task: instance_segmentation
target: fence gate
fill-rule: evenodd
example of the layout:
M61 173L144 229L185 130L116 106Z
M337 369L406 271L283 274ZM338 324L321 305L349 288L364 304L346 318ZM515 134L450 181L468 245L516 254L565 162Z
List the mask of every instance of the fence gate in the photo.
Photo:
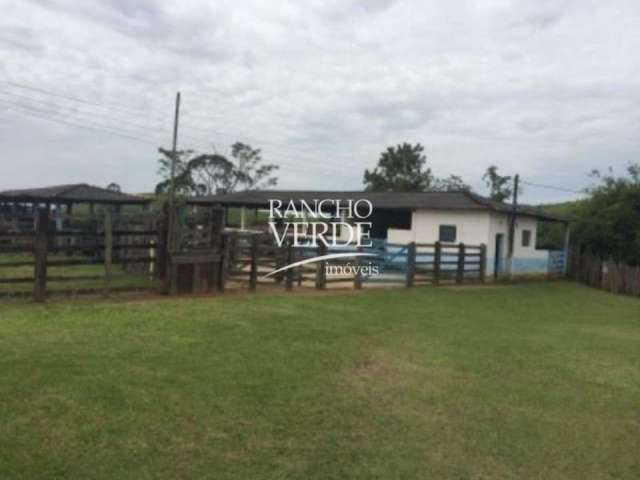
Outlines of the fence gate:
M173 215L169 215L172 228L167 232L168 237L168 264L169 268L166 277L166 283L170 294L207 292L217 287L219 283L222 245L222 233L224 222L224 209L213 207L202 209L186 205L174 206Z

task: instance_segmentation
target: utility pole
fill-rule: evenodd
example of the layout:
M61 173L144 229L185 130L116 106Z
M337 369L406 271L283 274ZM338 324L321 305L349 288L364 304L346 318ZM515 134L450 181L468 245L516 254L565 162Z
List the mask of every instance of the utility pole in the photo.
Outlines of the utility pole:
M515 232L517 213L518 192L519 186L519 176L517 173L514 178L513 192L512 207L509 222L508 249L508 253L506 265L506 269L507 277L511 280L513 272L513 257L515 242Z
M171 157L170 176L169 200L167 234L167 249L165 275L165 285L168 292L174 291L176 287L175 283L177 280L172 267L172 256L176 248L176 240L175 195L175 180L176 166L178 153L177 149L179 118L181 94L176 92L174 120L172 148Z
M170 207L173 207L175 200L175 175L177 159L177 148L178 134L179 118L181 94L178 92L176 93L175 106L174 123L173 132L172 153L170 173L170 193L169 197Z

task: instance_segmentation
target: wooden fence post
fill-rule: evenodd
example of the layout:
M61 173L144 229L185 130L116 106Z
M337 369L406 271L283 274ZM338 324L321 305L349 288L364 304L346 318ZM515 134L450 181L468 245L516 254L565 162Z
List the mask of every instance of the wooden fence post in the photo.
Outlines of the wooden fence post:
M36 226L36 232L34 246L35 259L34 274L35 279L34 283L33 298L35 302L44 302L46 298L47 276L48 233L49 215L49 209L37 209Z
M275 267L276 270L284 266L286 258L287 253L287 245L286 241L281 245L274 245L274 249ZM281 284L283 280L284 276L284 272L280 272L276 274L275 273L274 278L276 283Z
M232 237L230 233L222 238L222 251L220 263L219 267L218 280L218 291L222 293L225 292L226 280L228 273L229 265L230 251L232 247Z
M193 263L192 282L192 293L202 293L202 263L197 261Z
M157 248L155 264L155 279L162 283L160 288L163 293L168 293L168 227L168 204L166 201L162 207L161 213L158 220L158 224Z
M169 285L170 283L169 293L173 296L178 294L178 264L171 260L169 271Z
M326 261L325 260L316 263L317 266L315 282L315 288L321 290L326 288ZM322 256L327 254L327 246L321 242L318 244L317 255Z
M569 265L570 243L570 224L566 222L565 227L564 243L563 248L564 258L563 273L564 277L568 277L569 273Z
M479 275L480 280L483 284L485 282L486 268L486 246L485 244L481 244L480 249L480 264L479 266L480 270Z
M104 265L105 269L104 284L104 296L109 296L111 290L112 270L113 239L112 215L110 208L105 208L104 225L104 235L105 239L104 252Z
M249 287L250 291L255 291L257 287L257 269L258 251L258 247L257 236L253 235L251 239L250 254L250 270Z
M291 291L293 289L294 273L294 268L290 268L285 271L285 287L287 291ZM286 249L286 264L289 265L293 263L294 253L292 241L288 241Z
M437 241L434 248L434 261L433 280L433 284L437 286L440 280L441 260L441 242Z
M168 244L169 255L166 256L169 260L169 267L168 271L169 279L169 293L172 295L178 295L178 265L174 262L173 257L180 249L180 237L182 233L180 230L180 207L174 204L169 210L169 232L167 244Z
M354 277L354 289L361 289L362 287L363 279L361 271L362 264L361 257L355 257L355 265L356 271ZM357 247L357 252L359 253L363 252L363 247Z
M414 283L415 276L416 260L416 242L412 242L408 244L407 251L407 261L406 284L407 288L413 287Z
M464 279L465 255L465 247L464 243L460 243L458 250L458 259L456 277L456 283L460 284L463 283Z

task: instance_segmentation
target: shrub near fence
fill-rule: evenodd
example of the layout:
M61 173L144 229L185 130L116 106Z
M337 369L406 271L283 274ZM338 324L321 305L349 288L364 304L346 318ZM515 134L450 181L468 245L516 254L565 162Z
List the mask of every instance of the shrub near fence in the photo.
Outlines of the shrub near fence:
M640 296L640 266L632 266L610 260L602 260L587 254L574 253L570 256L569 273L571 277L590 286L618 294L623 294L635 296Z

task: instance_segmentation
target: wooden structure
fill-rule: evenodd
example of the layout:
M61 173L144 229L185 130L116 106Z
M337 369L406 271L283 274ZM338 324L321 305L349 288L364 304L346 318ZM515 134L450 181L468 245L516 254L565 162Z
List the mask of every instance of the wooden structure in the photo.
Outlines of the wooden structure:
M370 248L332 249L320 244L316 247L293 247L289 241L280 247L275 245L270 235L233 232L226 236L224 256L229 259L223 277L227 286L241 286L253 291L262 285L281 286L290 291L297 286L305 286L323 289L332 286L352 287L356 289L366 288L376 284L405 286L473 283L485 281L486 246L482 245L466 245L418 244L400 245L381 242ZM333 253L350 253L368 253L372 257L359 257L324 260L302 265L271 276L266 275L285 265Z
M173 228L168 228L166 234L172 236L167 241L167 255L165 260L168 270L166 277L166 289L172 294L191 292L196 293L208 292L217 287L219 280L219 271L222 258L222 239L224 215L223 209L211 207L197 210L187 205L175 207L174 215L166 215L166 218L174 221Z
M569 238L569 218L551 214L538 207L519 204L515 206L490 199L465 190L452 191L400 192L307 191L262 190L253 190L193 198L193 203L204 202L238 210L239 215L232 215L230 219L239 217L239 225L232 225L242 231L247 230L246 209L254 209L254 218L258 218L258 210L263 210L265 217L272 205L281 206L281 211L291 207L302 212L305 208L313 210L314 206L319 204L324 213L349 223L357 221L353 218L341 218L344 207L356 202L367 202L372 207L365 220L371 224L368 233L368 237L405 245L411 243L434 244L439 241L444 245L463 243L471 245L486 244L487 256L490 260L486 266L488 274L492 273L496 279L513 275L543 275L547 273L548 258L556 252L537 248L536 241L539 222L557 222L565 225L565 258L568 250ZM249 228L266 230L264 221L262 226L255 225ZM338 212L338 202L342 211Z
M68 225L64 225L63 218L68 217L76 211L85 215L94 215L97 206L100 210L108 209L114 213L126 210L127 212L147 210L150 204L150 200L132 195L86 184L70 184L28 189L7 190L0 192L0 234L17 233L21 232L28 233L33 229L34 216L42 209L49 211L50 229L54 231L68 230ZM83 238L79 236L72 240L76 243L82 243ZM20 246L20 240L15 244Z
M362 289L375 284L407 286L483 282L487 255L484 245L424 243L395 244L387 241L375 242L371 248L331 249L323 245L294 247L288 239L282 246L276 245L271 234L224 230L225 210L202 201L178 204L171 212L168 204L157 213L150 210L145 199L82 184L31 190L17 190L0 193L1 217L21 221L8 228L0 227L0 296L32 296L37 302L57 294L99 294L107 296L115 292L149 290L169 294L200 293L246 287L250 292L267 285L290 290L303 286L321 289L340 286ZM267 274L293 263L337 252L368 253L370 257L332 259L303 264L272 275ZM73 209L76 204L101 205L101 208ZM124 205L141 207L136 213Z
M456 284L484 281L485 247L473 245L410 244L406 245L379 243L370 248L330 249L323 245L294 247L289 240L279 247L270 235L222 231L224 211L214 207L194 209L183 205L175 212L176 224L174 240L168 238L168 211L135 214L114 214L108 210L92 216L71 215L65 218L66 225L83 224L84 229L50 230L49 210L39 209L32 232L11 236L27 240L30 246L8 249L0 246L0 296L32 295L35 301L43 301L52 294L101 294L107 296L115 292L149 290L173 294L224 291L230 288L246 288L252 292L263 286L270 286L290 291L302 286L323 289L335 286L365 288L376 284L402 286ZM338 252L368 253L370 257L323 260L296 266L272 275L267 275L295 262ZM80 245L66 240L61 248L59 242L77 236L89 239ZM26 269L33 271L33 275L4 274ZM128 270L127 265L141 265L141 270ZM120 255L122 251L136 252L134 255ZM1 256L7 253L9 262Z
M573 252L569 260L569 277L592 287L608 291L617 294L622 294L640 297L640 266L633 266L609 260L604 260L588 254L581 254L577 252Z
M93 215L63 215L64 230L51 228L50 210L44 208L37 210L31 231L0 233L0 297L33 295L35 301L43 301L49 294L71 294L100 293L108 296L111 292L150 290L170 293L203 292L218 288L222 246L222 210L211 208L194 210L183 206L175 216L181 222L176 231L177 239L170 250L167 235L167 216L162 213L146 212L135 214L117 214L108 209ZM16 238L21 241L20 245L15 245ZM31 270L33 275L26 274Z
M120 207L126 205L138 205L144 207L150 204L150 200L136 196L87 184L74 184L60 185L37 188L8 190L0 191L0 213L4 216L10 216L17 213L28 214L32 213L36 210L44 207L51 208L59 212L63 211L67 214L72 213L74 206L80 204L88 204L88 213L93 213L96 205L108 205L112 207Z
M144 290L152 289L159 271L156 266L160 245L157 228L162 219L150 212L135 214L114 214L109 210L93 215L62 215L64 229L52 229L51 211L43 207L36 212L32 230L0 234L0 297L33 295L35 301L43 301L49 294L71 294L100 293L107 295L115 291ZM138 267L135 271L129 268L134 265Z

